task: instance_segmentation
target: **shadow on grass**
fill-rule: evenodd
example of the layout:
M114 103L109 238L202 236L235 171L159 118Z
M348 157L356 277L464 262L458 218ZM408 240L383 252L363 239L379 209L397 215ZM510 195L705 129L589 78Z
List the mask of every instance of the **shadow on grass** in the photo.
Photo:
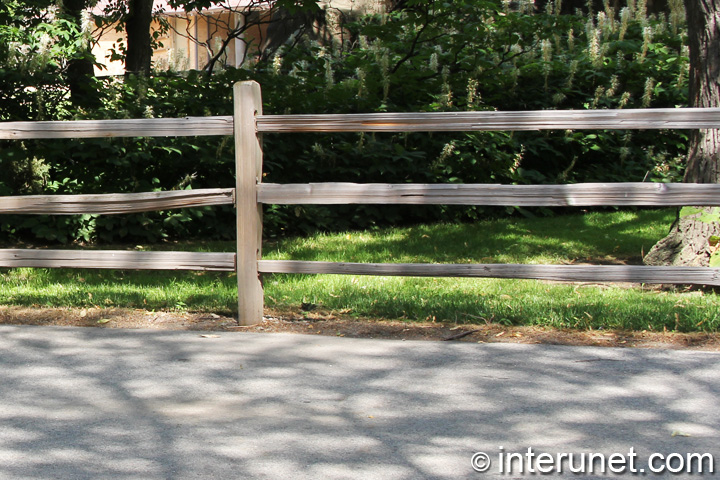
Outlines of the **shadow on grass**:
M639 287L552 283L529 280L442 279L383 277L372 278L288 275L271 277L266 283L267 301L281 309L304 301L319 305L321 310L360 316L427 321L432 320L471 324L496 323L510 325L532 325L578 329L616 329L662 331L717 331L720 327L720 307L714 294L703 295L699 292L673 292Z
M237 287L235 274L223 272L186 272L52 269L3 269L0 273L4 281L0 291L0 303L30 306L36 305L58 307L68 306L81 307L109 307L118 306L130 308L192 310L231 313L237 310Z
M720 311L714 295L685 294L620 286L594 288L577 284L559 284L526 280L401 278L342 276L273 275L264 277L267 305L281 308L296 307L305 302L315 303L328 311L352 315L417 320L433 319L465 323L493 322L520 325L545 325L563 328L613 328L693 331L718 329ZM431 225L371 232L354 232L285 240L267 249L266 258L365 262L490 263L556 263L570 261L613 262L634 262L663 235L675 216L673 210L637 210L530 219L509 219L458 225ZM211 272L123 271L28 269L0 270L0 303L30 306L119 306L132 308L210 311L221 313L236 313L237 290L235 274ZM217 244L170 244L171 249L226 251L235 247L231 241Z
M423 225L409 228L394 229L378 234L363 232L327 235L309 239L289 240L278 244L277 251L270 254L272 258L304 260L327 260L355 262L383 261L387 262L444 263L546 263L553 260L604 259L611 257L630 259L635 263L666 233L674 218L674 211L667 210L645 210L560 216L547 218L509 219L462 224Z

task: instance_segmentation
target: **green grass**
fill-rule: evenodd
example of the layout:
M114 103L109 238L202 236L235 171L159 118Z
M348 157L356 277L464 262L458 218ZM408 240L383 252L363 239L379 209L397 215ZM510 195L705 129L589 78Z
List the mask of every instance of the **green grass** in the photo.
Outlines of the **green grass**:
M715 294L696 291L665 291L652 287L563 284L523 280L406 278L320 275L274 275L265 277L266 305L280 311L295 309L303 302L317 304L323 312L379 318L447 321L463 323L492 322L519 325L541 325L562 328L616 328L642 330L717 331L720 325L720 308ZM642 254L663 237L674 218L674 210L647 210L607 212L546 218L498 220L458 225L443 224L315 236L282 240L265 246L264 258L364 262L493 263L564 263L572 261L599 263L639 263ZM20 269L1 271L0 303L15 305L64 306L115 306L152 309L183 309L229 313L236 310L235 276L231 274L204 272L151 272L76 270ZM172 244L163 248L215 251L233 250L232 243Z

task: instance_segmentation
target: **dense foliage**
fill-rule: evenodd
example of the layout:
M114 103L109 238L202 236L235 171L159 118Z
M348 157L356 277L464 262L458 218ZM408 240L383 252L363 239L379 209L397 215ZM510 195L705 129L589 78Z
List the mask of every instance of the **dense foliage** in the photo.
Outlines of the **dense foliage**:
M1 120L165 117L232 114L231 85L238 80L255 79L262 85L266 113L340 113L397 111L512 110L668 107L686 105L688 65L684 27L679 13L649 18L642 6L572 15L555 14L549 1L547 12L532 13L508 9L506 1L459 0L451 2L410 2L404 11L366 17L345 26L344 34L331 44L312 43L281 51L268 61L237 69L228 69L212 74L163 72L146 79L103 79L101 109L80 109L63 100L47 101L51 92L64 92L62 81L41 89L17 88L0 99ZM593 181L677 181L681 176L687 139L683 131L549 131L424 134L265 135L265 181L282 183L326 181L460 183L565 183ZM8 174L0 178L0 194L121 192L232 186L233 146L229 138L135 139L3 142L0 166ZM233 212L219 207L137 215L53 217L1 217L0 232L7 238L35 238L47 241L124 241L196 236L231 237L234 233ZM372 226L377 223L422 221L440 219L470 220L500 213L477 207L460 208L432 207L419 208L360 206L306 208L271 206L266 211L266 234ZM10 81L16 73L7 68L0 70L1 82Z

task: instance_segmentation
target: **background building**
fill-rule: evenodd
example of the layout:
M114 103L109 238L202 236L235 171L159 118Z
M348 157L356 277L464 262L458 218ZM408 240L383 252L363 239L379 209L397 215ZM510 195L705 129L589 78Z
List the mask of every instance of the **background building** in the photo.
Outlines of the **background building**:
M171 7L166 0L154 0L153 11L155 15L150 29L156 36L156 46L153 51L153 67L160 70L170 69L179 71L203 69L218 52L223 51L217 64L238 67L251 56L256 55L274 42L281 42L299 27L313 21L305 17L285 17L282 22L270 22L271 15L279 15L268 0L222 0L209 9L188 12ZM93 49L96 60L105 67L96 69L96 75L122 75L125 71L122 60L113 60L113 51L119 52L126 41L124 30L117 31L117 23L108 22L94 33L97 42ZM325 0L319 3L324 13L329 17L351 14L361 14L382 11L386 8L384 0ZM104 16L109 5L113 4L113 0L101 0L91 12L97 16ZM243 30L236 38L227 39L237 30Z

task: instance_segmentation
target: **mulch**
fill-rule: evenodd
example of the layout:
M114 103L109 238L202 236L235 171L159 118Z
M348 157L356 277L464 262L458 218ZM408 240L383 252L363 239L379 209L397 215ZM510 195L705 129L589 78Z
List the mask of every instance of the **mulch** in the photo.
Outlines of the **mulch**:
M437 322L424 322L354 318L345 318L319 312L266 312L263 322L252 326L239 326L235 318L213 313L205 313L113 308L35 308L0 306L0 324L103 328L123 328L157 330L192 330L202 332L239 332L286 333L361 338L488 343L522 343L584 346L683 349L720 351L720 333L683 333L666 331L566 330L528 326L507 326L493 323L479 324L457 324Z

